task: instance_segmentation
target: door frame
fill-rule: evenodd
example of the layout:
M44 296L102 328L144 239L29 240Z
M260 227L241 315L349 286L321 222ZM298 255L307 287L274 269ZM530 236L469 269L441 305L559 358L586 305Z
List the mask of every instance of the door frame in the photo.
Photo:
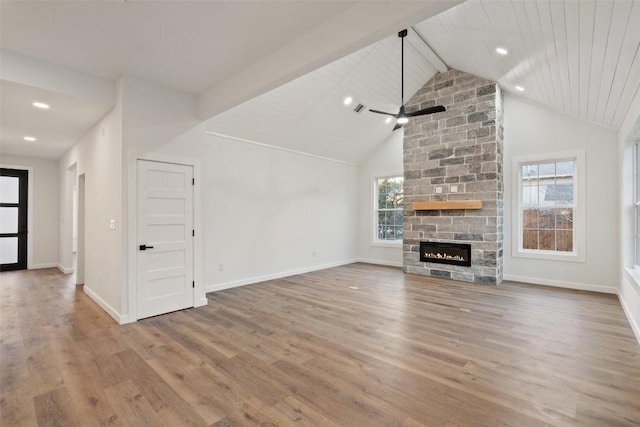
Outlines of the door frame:
M27 202L27 227L28 231L27 238L27 269L34 269L33 260L33 198L34 176L34 167L30 166L10 164L0 163L0 168L23 170L28 171Z
M151 155L130 155L127 170L128 174L127 183L128 192L127 203L127 249L126 254L128 267L127 272L128 290L122 295L126 303L122 311L127 314L121 316L120 320L121 324L136 322L137 318L137 228L137 186L138 182L137 173L137 164L139 160L182 165L192 167L195 184L193 188L193 225L195 232L193 243L193 278L195 282L194 291L194 307L207 305L206 288L203 282L202 262L203 250L202 203L202 191L201 164L199 159L183 158L166 154L155 154Z

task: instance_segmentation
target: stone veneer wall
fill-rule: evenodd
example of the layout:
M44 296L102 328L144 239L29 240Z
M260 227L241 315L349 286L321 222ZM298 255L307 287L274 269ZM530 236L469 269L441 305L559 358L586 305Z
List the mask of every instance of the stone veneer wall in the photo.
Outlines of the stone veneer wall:
M497 83L453 69L436 75L416 93L406 105L408 112L436 105L444 105L448 111L412 119L404 128L404 215L403 268L405 272L494 285L503 281L503 131L502 94ZM466 267L419 262L419 241L428 241L471 243L473 265ZM468 200L479 199L483 201L482 210L457 210L411 211L411 202L419 201ZM436 194L436 187L442 187L442 194ZM453 185L457 186L458 192L450 191Z

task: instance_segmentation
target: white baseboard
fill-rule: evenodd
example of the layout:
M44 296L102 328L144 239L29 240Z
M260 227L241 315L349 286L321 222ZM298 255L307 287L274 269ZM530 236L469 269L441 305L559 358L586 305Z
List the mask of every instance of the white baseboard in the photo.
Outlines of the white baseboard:
M120 324L129 323L133 320L129 320L127 316L122 316L105 301L98 295L88 287L84 284L83 289L86 294L104 310L115 320Z
M528 277L509 275L504 274L504 280L540 285L563 288L589 291L612 294L616 294L618 290L614 287L609 287L598 285L561 281L552 280Z
M208 305L208 298L204 297L199 299L200 300L196 299L195 302L194 307L199 307Z
M206 293L248 285L295 275L331 268L354 263L356 259L347 260L321 265L313 266L266 275L253 277L230 282L221 283L207 286L205 290Z
M51 263L47 263L33 264L27 268L31 270L36 269L53 268L58 267L58 264L55 262Z
M65 267L59 264L57 264L56 267L64 274L70 274L74 272L74 269L71 267Z
M384 260L371 259L363 258L359 258L355 261L369 264L380 265L396 267L401 267L403 266L401 261L399 262L390 261Z
M639 345L640 345L640 327L633 316L633 314L628 307L621 295L618 292L618 298L628 321Z

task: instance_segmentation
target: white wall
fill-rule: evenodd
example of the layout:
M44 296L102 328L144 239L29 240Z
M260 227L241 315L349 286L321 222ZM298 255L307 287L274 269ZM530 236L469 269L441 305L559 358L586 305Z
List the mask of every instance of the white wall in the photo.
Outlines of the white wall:
M136 207L135 198L136 178L135 173L136 159L143 158L156 147L173 140L178 140L184 145L204 134L204 129L194 132L202 122L195 117L196 101L193 95L128 76L122 76L117 83L116 105L111 112L82 137L80 141L61 158L59 172L62 185L60 190L61 210L59 254L60 270L71 272L72 232L72 195L75 167L78 175L85 174L85 249L84 290L92 298L120 323L135 321L136 245ZM202 295L197 299L196 306L206 301L203 288L196 288ZM109 224L112 219L116 221L116 229L111 231Z
M192 138L189 144L182 140L177 140L162 147L159 154L202 158L204 258L204 280L208 291L231 287L352 262L356 257L355 234L358 204L358 170L356 166L215 135L200 139Z
M402 129L391 133L383 143L361 163L359 174L359 198L357 256L359 261L378 264L397 266L402 266L402 245L394 246L373 244L374 223L373 219L374 195L374 178L394 175L403 176L403 134Z
M552 285L596 290L615 293L618 281L618 217L617 213L618 199L618 165L616 147L617 141L615 132L529 102L517 97L506 94L504 108L504 181L505 231L504 275L505 279ZM519 258L512 256L512 197L518 193L513 187L513 157L584 149L586 156L586 263Z
M619 171L617 175L619 186L620 226L619 232L620 252L620 258L617 266L620 278L618 292L620 300L638 341L640 344L640 272L633 267L634 262L635 246L634 236L635 232L633 169L633 153L632 144L640 139L640 90L635 95L630 108L618 134L618 153Z
M28 206L29 214L32 218L32 228L28 231L31 242L32 259L28 267L32 269L53 267L57 266L58 250L58 234L59 206L58 193L59 189L58 168L58 160L31 157L4 155L3 153L1 160L2 166L20 166L29 167L33 170L29 177L29 185L32 191L32 204Z
M123 76L121 80L123 96L122 109L123 169L122 192L123 197L122 212L123 221L122 226L126 231L125 245L122 251L123 276L122 280L121 323L136 321L137 244L136 167L137 159L150 159L149 155L159 147L173 140L176 145L189 146L193 141L204 137L203 122L196 117L196 99L193 95L168 87L129 76ZM202 262L199 258L194 265L195 293L195 306L206 304L205 290L201 284L199 268ZM185 159L183 154L179 159L174 156L162 160L196 165L197 159ZM201 255L196 243L195 256Z
M122 258L124 235L122 224L122 82L118 81L116 107L84 135L77 144L59 159L60 199L59 267L64 271L72 271L72 207L73 171L68 170L75 165L78 175L85 174L85 256L84 291L118 321L122 312L121 300L122 290ZM116 230L111 230L109 224L112 219L116 221Z

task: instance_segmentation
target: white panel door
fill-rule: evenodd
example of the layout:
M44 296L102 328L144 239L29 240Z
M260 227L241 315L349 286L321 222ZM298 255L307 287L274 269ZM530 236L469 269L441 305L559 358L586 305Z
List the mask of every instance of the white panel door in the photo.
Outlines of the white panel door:
M189 166L139 160L137 168L137 234L138 238L137 267L138 274L137 293L137 319L144 318L194 306L193 271L193 167Z

